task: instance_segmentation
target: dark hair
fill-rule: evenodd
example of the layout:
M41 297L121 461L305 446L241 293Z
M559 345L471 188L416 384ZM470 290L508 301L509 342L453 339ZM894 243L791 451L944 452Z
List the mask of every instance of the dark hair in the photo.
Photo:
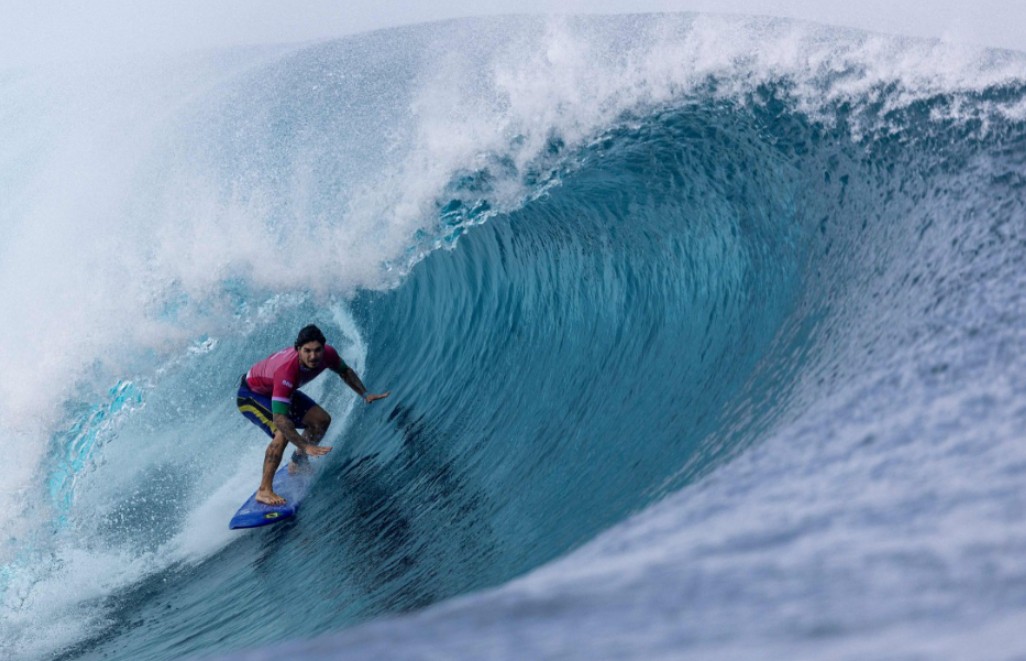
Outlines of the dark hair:
M326 339L324 335L316 325L311 324L302 328L298 335L294 346L297 350L302 346L312 341L316 341L324 345L326 344Z

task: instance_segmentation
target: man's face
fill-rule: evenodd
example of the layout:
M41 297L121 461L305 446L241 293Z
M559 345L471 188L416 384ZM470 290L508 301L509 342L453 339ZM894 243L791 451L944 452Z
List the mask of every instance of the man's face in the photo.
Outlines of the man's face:
M298 350L299 359L302 365L307 368L316 368L320 363L323 358L324 349L324 345L316 341L311 341L300 346Z

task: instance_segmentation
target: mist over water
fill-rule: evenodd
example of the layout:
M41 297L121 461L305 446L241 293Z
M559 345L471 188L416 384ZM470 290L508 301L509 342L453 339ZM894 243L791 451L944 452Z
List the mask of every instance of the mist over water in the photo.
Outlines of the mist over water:
M957 657L984 623L1009 650L1018 643L1002 623L1021 616L1021 488L1016 431L1023 421L1022 316L1024 61L1022 55L768 19L683 15L460 21L377 32L309 46L252 48L120 64L109 70L70 65L4 72L0 154L0 222L9 230L0 251L5 362L0 424L7 432L0 553L1 649L16 658L167 658L237 651L349 629L341 640L291 644L294 654L375 656L387 631L393 654L515 657L524 638L534 656L590 657L607 645L636 658L749 655L757 642L791 657L929 653L939 628ZM264 442L233 408L237 376L313 321L374 389L394 389L394 398L367 408L326 377L308 391L335 415L332 452L299 519L267 530L230 534L226 520L254 487ZM414 610L414 616L350 627Z

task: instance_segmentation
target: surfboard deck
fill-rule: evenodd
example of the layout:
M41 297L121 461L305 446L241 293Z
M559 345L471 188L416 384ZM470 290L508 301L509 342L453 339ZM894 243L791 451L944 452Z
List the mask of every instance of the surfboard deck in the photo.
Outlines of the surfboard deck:
M281 522L295 515L303 499L308 492L314 476L314 471L309 469L291 475L288 470L288 460L275 472L272 489L286 500L284 504L274 506L256 502L256 490L239 509L229 522L229 529L252 528Z

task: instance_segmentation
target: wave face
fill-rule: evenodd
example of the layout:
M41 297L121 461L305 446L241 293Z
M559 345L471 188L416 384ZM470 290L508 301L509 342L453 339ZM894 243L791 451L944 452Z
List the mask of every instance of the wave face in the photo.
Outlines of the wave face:
M25 311L2 323L8 367L2 426L11 433L0 579L2 651L15 658L338 657L649 658L758 656L834 658L976 654L982 631L996 656L1026 652L1015 625L1024 616L1023 449L1017 441L1025 419L1026 88L1023 56L776 21L702 16L633 16L546 21L525 18L464 21L381 32L299 49L253 49L186 61L136 64L102 76L86 69L4 74L0 82L14 99L1 149L2 216L12 238L0 249L5 308ZM250 364L284 345L310 320L321 326L373 390L393 389L392 397L367 407L324 376L307 390L334 415L331 452L298 519L265 529L230 533L226 520L255 486L265 443L234 409L234 383ZM27 271L39 286L14 286ZM43 334L46 353L26 351Z

